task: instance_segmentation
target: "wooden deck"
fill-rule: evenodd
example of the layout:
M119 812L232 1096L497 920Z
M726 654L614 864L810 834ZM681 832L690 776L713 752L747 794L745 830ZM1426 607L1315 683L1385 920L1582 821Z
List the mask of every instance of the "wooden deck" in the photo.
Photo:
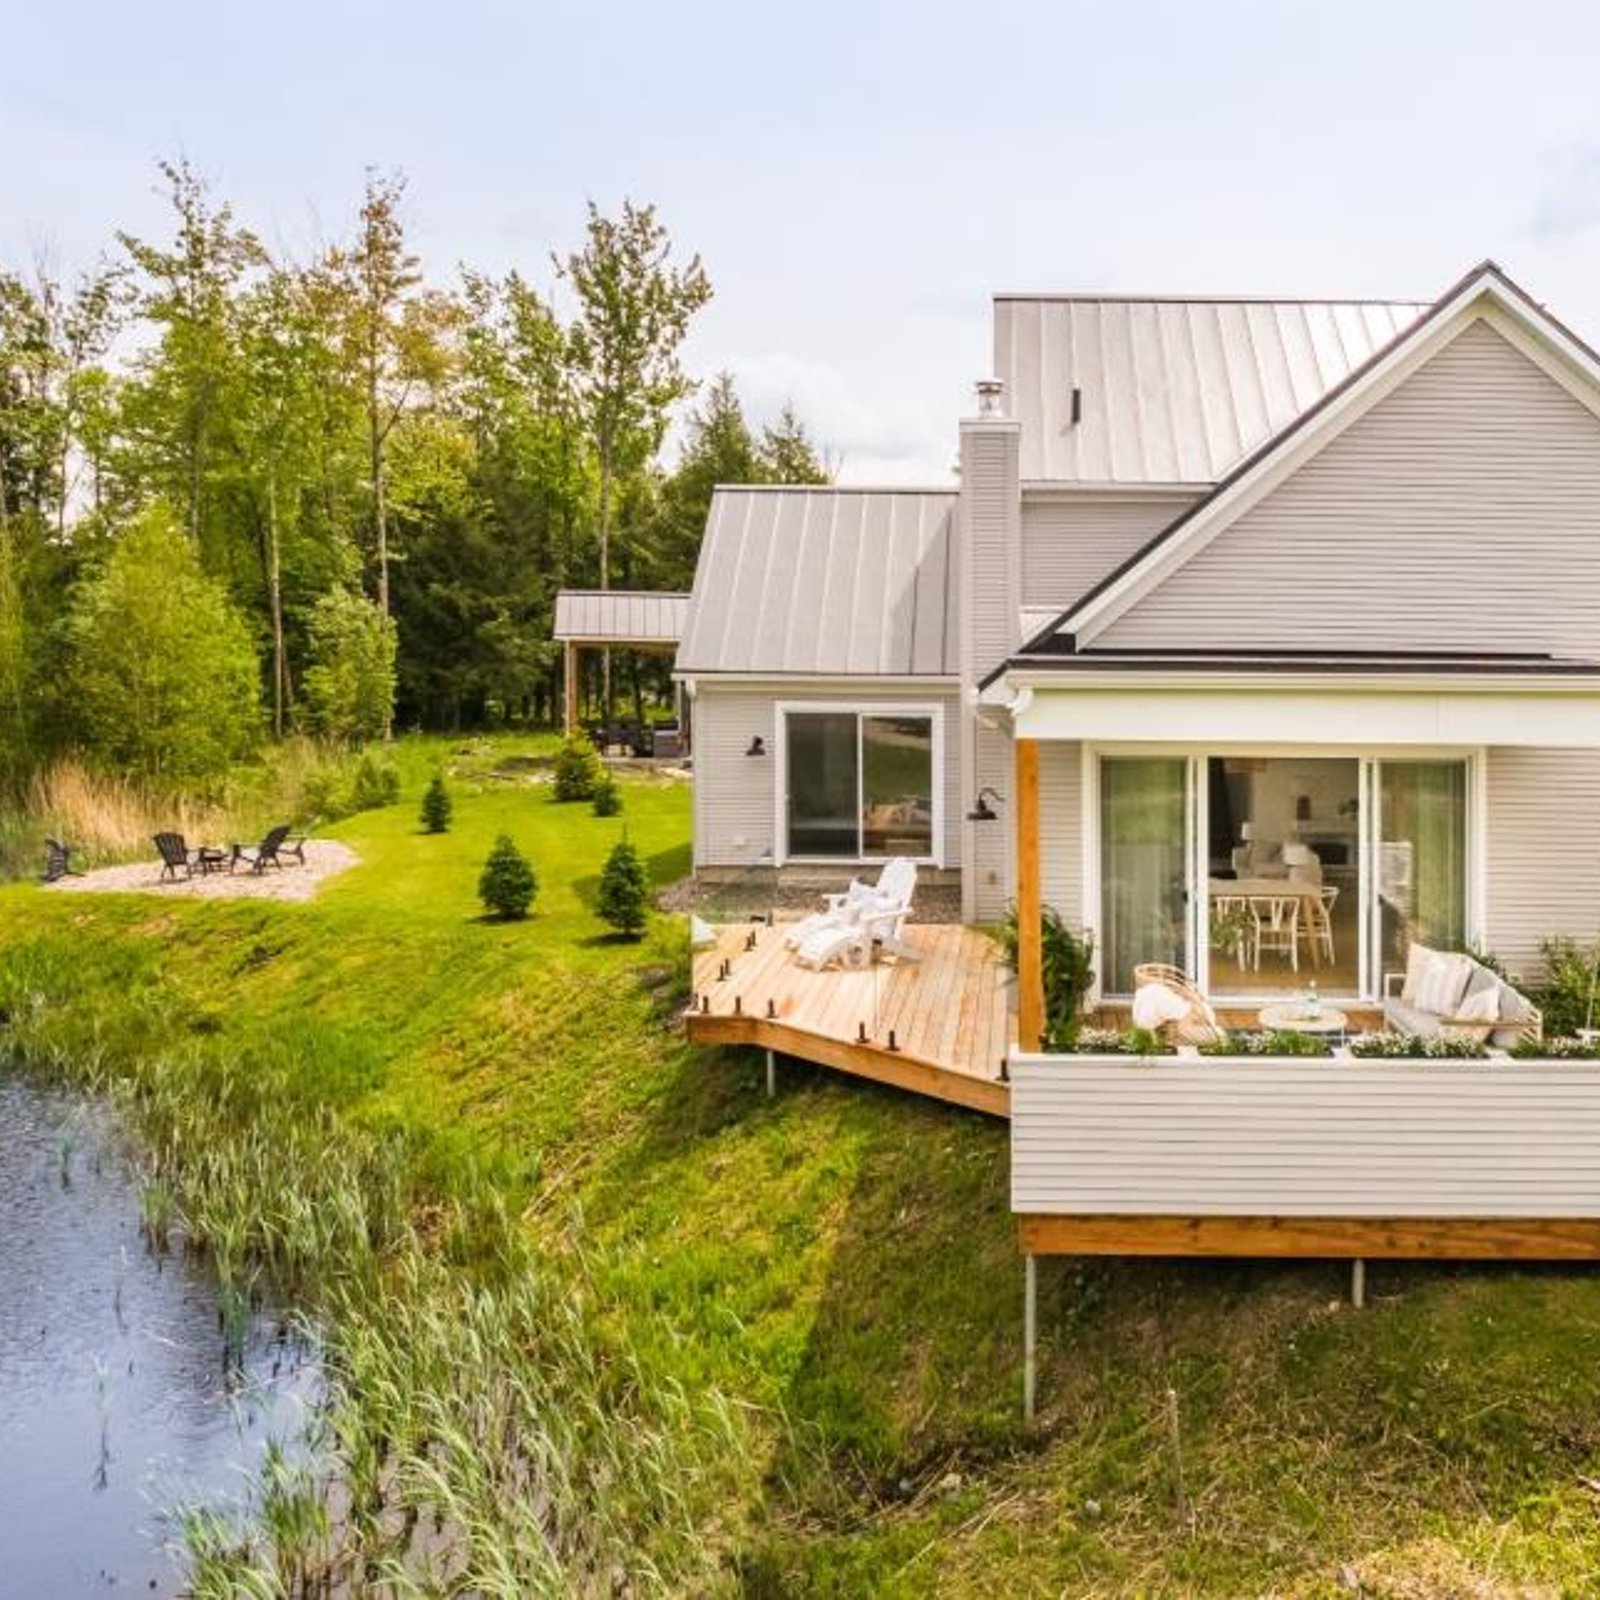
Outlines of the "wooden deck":
M685 1019L688 1037L697 1044L754 1046L998 1116L1009 1116L1010 1092L1002 1068L1016 1037L1008 977L998 948L989 937L961 925L912 925L905 936L920 951L920 960L891 959L864 971L813 971L797 964L783 944L785 925L734 924L718 929L715 944L694 956L694 998Z

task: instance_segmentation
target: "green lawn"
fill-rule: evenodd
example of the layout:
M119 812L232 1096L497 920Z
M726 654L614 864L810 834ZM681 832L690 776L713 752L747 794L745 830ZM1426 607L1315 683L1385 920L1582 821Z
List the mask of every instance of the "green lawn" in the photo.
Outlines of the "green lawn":
M300 1091L365 1128L405 1132L430 1182L447 1189L462 1171L488 1172L550 1257L585 1247L601 1276L593 1317L619 1328L660 1373L734 1395L761 1450L725 1520L728 1586L756 1594L1338 1594L1341 1563L1359 1572L1369 1595L1590 1594L1600 1565L1600 1501L1580 1480L1600 1475L1600 1284L1587 1272L1378 1268L1367 1313L1342 1308L1343 1273L1320 1266L1047 1263L1042 1285L1044 1419L1032 1434L1018 1424L1021 1275L1007 1214L1005 1130L986 1119L791 1066L769 1104L756 1059L690 1053L671 1024L687 980L683 919L658 917L641 944L612 941L592 910L603 855L625 826L660 884L687 872L690 793L683 785L629 778L622 818L599 820L530 781L548 747L502 741L465 748L402 745L405 803L331 827L363 860L306 906L0 892L0 989L15 996L29 971L70 971L75 1036L149 1050L177 1030L245 1063L268 1042L296 1063ZM476 873L498 832L510 832L539 869L536 915L514 926L479 919ZM437 760L454 767L455 827L442 838L418 833L415 805Z

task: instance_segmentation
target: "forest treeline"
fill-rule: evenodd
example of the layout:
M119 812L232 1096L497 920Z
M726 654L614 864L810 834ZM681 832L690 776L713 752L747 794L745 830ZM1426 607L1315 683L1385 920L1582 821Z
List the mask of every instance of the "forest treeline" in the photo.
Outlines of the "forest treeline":
M552 257L564 313L525 276L459 269L446 282L428 275L406 235L404 178L370 170L345 237L301 261L272 250L186 160L160 165L171 230L159 240L119 233L99 265L69 283L38 264L0 269L0 783L67 749L136 771L188 781L217 773L263 737L297 731L354 743L403 726L454 729L505 719L548 720L559 703L557 654L550 639L555 592L563 586L687 588L715 482L825 482L824 463L792 409L755 434L726 374L697 385L681 364L682 343L713 288L699 257L678 252L653 207L627 202L612 216L591 205L577 249ZM681 411L683 445L669 467L662 451ZM631 664L613 692L638 694Z

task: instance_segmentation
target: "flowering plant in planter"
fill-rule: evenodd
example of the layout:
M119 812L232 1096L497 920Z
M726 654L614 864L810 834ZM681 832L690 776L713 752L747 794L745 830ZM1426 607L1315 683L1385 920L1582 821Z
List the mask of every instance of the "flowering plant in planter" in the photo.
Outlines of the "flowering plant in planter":
M1420 1036L1401 1032L1387 1031L1362 1035L1352 1040L1349 1047L1351 1056L1372 1059L1410 1060L1443 1060L1486 1059L1489 1054L1488 1046L1479 1039L1438 1034L1429 1036Z
M1567 1035L1534 1039L1521 1039L1509 1050L1512 1057L1520 1059L1600 1060L1600 1040Z
M1138 1056L1173 1055L1173 1049L1151 1030L1133 1027L1123 1030L1096 1028L1080 1028L1069 1053L1084 1054Z
M1201 1047L1201 1054L1220 1056L1238 1055L1288 1057L1323 1057L1329 1054L1328 1040L1321 1036L1286 1030L1242 1030L1228 1032L1221 1041Z

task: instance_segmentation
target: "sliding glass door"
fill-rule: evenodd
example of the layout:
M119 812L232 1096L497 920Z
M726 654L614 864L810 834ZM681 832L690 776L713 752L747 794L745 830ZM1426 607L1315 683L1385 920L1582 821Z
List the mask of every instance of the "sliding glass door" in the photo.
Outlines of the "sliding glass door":
M1376 763L1376 877L1374 901L1374 943L1379 956L1374 988L1380 991L1384 974L1405 971L1408 948L1414 942L1442 949L1462 949L1469 937L1469 887L1468 766L1464 760L1384 760Z
M1161 962L1189 970L1189 762L1188 758L1105 757L1100 766L1101 885L1101 986L1109 994L1132 994L1134 966L1143 962Z
M1117 997L1133 993L1135 965L1154 961L1181 967L1216 997L1243 1002L1297 993L1313 980L1330 997L1356 999L1383 994L1386 975L1404 971L1411 943L1458 950L1474 938L1472 768L1469 759L1338 756L1310 750L1255 754L1101 755L1098 762L1098 927L1101 991Z
M831 709L783 710L786 793L784 818L787 858L806 860L878 860L898 856L935 859L939 805L936 780L935 717L930 711Z

